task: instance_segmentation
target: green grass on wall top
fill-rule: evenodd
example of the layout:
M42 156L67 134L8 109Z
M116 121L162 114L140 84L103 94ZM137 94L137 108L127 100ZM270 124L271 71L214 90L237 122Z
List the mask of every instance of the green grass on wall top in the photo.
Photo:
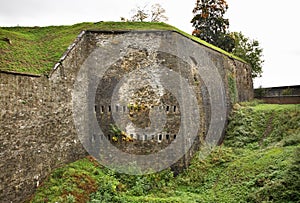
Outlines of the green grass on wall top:
M37 27L0 27L0 70L31 73L36 74L48 74L55 64L67 49L69 45L73 42L82 30L169 30L178 32L187 37L199 43L224 54L242 61L241 59L223 50L184 32L170 25L163 23L135 22L99 22L97 23L81 23L69 26L59 26ZM5 40L10 39L11 44Z

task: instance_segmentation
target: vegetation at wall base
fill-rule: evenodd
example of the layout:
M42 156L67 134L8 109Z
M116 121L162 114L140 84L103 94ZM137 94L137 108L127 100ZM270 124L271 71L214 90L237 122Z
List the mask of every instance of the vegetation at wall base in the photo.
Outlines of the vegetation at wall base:
M254 203L265 202L300 202L300 105L275 105L263 104L259 101L236 104L232 113L224 142L221 146L215 147L209 156L202 158L200 153L195 155L188 169L174 178L170 169L158 173L142 176L134 176L116 173L101 166L92 158L88 157L54 170L50 176L37 190L30 202L150 202L173 202L187 203L196 202L250 202Z

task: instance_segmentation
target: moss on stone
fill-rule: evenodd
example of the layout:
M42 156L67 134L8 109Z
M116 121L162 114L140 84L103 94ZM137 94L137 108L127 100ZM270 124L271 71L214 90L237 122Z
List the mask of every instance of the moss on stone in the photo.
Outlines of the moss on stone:
M230 99L232 104L236 103L238 100L238 92L237 87L236 80L233 74L229 73L227 74L228 86L230 95Z

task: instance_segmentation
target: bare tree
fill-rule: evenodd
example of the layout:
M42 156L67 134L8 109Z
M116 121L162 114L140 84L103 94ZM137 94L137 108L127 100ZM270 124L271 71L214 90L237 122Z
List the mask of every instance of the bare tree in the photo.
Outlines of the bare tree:
M168 21L168 18L164 15L166 11L165 10L160 4L155 4L151 6L151 22L159 22Z
M150 11L147 9L147 5L143 7L144 8L138 6L137 8L132 10L133 14L131 18L130 17L130 21L136 22L137 21L143 22L147 21L152 22L163 22L168 20L168 18L164 15L166 11L165 10L160 4L155 4L151 6L151 10ZM125 18L122 18L120 19L124 21Z
M146 19L147 19L149 15L147 9L146 11L146 6L142 7L144 8L138 7L132 11L135 13L131 18L131 21L138 21L142 22Z

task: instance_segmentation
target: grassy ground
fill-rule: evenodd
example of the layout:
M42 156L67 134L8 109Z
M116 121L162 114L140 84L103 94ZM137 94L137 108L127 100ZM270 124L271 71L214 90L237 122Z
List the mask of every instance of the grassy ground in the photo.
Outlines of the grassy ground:
M162 23L134 22L100 22L98 23L82 23L69 26L59 26L37 27L0 27L0 70L14 71L19 72L25 72L39 74L48 74L51 69L64 53L69 45L73 42L82 30L96 29L103 30L175 30L192 39L211 48L230 56L231 57L238 58L226 52L195 37L183 32L172 26ZM8 41L9 38L10 44Z
M90 157L78 161L55 170L37 191L30 202L152 202L181 202L254 202L300 202L300 105L272 105L249 103L244 103L235 106L226 134L225 142L220 147L215 147L210 155L204 159L200 158L200 154L196 154L189 168L177 177L173 177L172 172L167 170L154 174L143 176L131 176L124 174L119 174L100 166Z

